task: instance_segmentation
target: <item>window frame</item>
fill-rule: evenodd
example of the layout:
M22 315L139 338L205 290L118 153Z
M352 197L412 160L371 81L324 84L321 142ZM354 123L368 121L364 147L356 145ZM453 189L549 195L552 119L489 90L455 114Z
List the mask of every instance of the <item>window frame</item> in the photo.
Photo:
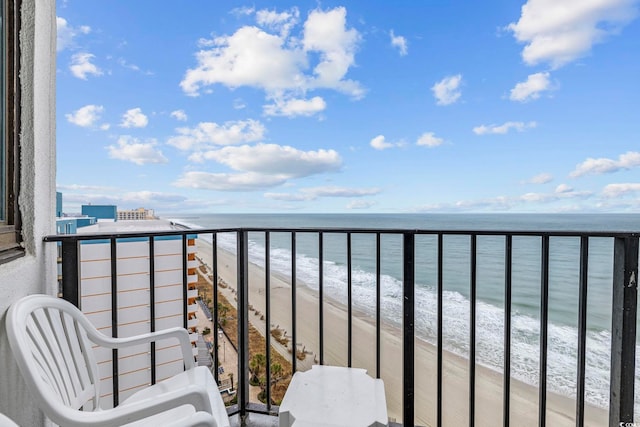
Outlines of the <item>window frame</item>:
M0 218L0 264L24 255L24 250L20 243L22 242L22 221L18 204L18 199L20 184L20 111L21 107L20 90L20 48L19 37L21 26L20 12L22 0L0 0L2 9L0 28L2 47L0 54L2 61L2 69L0 75L2 82L2 88L0 94L2 101L2 117L0 121L1 135L0 147L2 154L0 169L3 180L3 188L0 192L0 200L3 218Z

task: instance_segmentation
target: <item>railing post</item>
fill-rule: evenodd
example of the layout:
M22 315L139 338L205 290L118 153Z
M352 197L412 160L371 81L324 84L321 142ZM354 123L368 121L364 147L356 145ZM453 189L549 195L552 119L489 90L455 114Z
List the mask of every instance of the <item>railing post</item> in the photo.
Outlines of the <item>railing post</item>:
M114 237L110 237L110 252L111 274L111 318L112 316L111 332L113 338L118 338L118 285L117 262L117 239ZM112 351L112 369L113 399L113 406L115 407L119 405L119 352L117 348L113 348Z
M513 235L505 235L505 263L504 316L504 353L503 376L503 427L509 427L510 423L510 411L511 369L511 338L512 286Z
M212 255L211 259L212 265L212 290L213 296L212 319L212 326L214 330L213 339L214 343L213 344L214 351L213 352L214 375L216 382L219 383L219 367L220 363L219 358L219 331L221 330L218 309L218 285L217 262L217 234L212 232Z
M77 240L73 239L66 239L61 242L62 250L62 297L77 307L79 307L80 300L79 277L79 261L78 254L79 250L78 246L79 244Z
M155 240L153 235L149 237L149 296L150 318L150 332L156 332L155 292ZM156 376L157 372L156 361L156 343L152 342L150 345L150 365L151 384L155 384L157 379Z
M633 423L634 415L634 389L635 367L636 329L638 263L638 237L617 237L614 242L613 290L612 311L611 364L609 426L616 427L623 423Z
M296 373L297 369L297 329L296 325L297 315L297 307L296 303L297 299L296 292L296 273L297 269L296 264L296 233L292 231L291 236L291 334L292 346L291 350L292 356L292 375Z
M188 263L188 253L187 236L188 235L184 234L181 236L182 240L182 282L183 304L183 326L186 330L188 327Z
M576 391L576 427L584 427L585 409L585 382L586 360L586 344L587 322L587 306L588 300L587 296L588 288L589 244L589 237L584 235L580 237L580 267L578 317L578 343Z
M238 323L238 385L239 389L238 402L241 420L244 420L247 414L247 408L249 401L249 377L248 373L249 359L249 336L248 313L248 293L249 289L248 284L248 231L240 230L237 235L237 291L238 299L237 303Z
M538 423L539 427L546 427L547 389L548 355L548 319L549 285L549 277L550 235L542 235L541 272L540 312L540 345L539 368L539 386L538 409Z
M271 297L270 292L271 282L270 277L271 273L270 262L270 236L269 232L265 232L265 262L264 266L265 280L265 335L266 373L266 391L267 411L271 413L271 386L272 382L271 373L272 358L271 351Z
M414 355L415 351L414 332L415 303L414 299L415 293L415 234L407 232L403 234L403 424L405 427L414 426L414 387L415 359Z

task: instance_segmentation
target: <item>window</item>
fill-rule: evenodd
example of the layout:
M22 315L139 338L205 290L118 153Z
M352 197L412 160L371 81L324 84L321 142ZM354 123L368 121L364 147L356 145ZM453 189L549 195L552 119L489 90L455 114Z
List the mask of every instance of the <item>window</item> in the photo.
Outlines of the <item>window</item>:
M0 86L0 96L2 100L2 105L0 109L3 113L0 116L0 127L3 131L0 137L0 169L3 173L0 176L0 224L4 224L6 220L6 200L5 196L6 190L6 179L4 171L6 170L5 149L4 125L5 121L4 114L6 110L5 87L5 38L4 21L6 13L5 12L5 3L3 0L0 10L0 34L2 34L2 43L0 43L0 56L2 59L2 66L0 69L0 78L3 82Z
M0 263L19 257L23 252L19 244L21 239L21 222L17 205L19 182L19 112L20 99L18 66L20 53L18 36L20 29L20 22L19 13L21 0L1 0L0 15L0 31L1 35L0 50L0 56L2 63L0 69L0 95L1 99L0 112L0 184Z

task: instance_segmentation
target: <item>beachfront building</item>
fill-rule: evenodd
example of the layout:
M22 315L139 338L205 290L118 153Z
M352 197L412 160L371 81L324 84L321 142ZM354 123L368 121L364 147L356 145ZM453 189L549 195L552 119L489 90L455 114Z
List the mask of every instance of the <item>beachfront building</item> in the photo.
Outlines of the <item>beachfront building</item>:
M153 209L146 209L140 206L140 208L128 210L117 210L117 220L121 221L122 220L151 220L156 219Z
M193 348L193 356L197 356L196 344L198 340L197 321L197 262L195 256L195 236L186 236L186 260L183 254L183 239L178 236L158 236L153 243L153 256L149 255L150 243L148 238L127 238L81 241L78 248L79 268L80 307L97 329L108 335L125 337L173 327L188 327ZM147 346L141 346L130 353L120 355L117 362L118 378L118 395L121 400L152 382L151 359L160 360L153 375L158 382L183 370L180 348L173 343L165 346L158 345L152 355ZM110 221L106 220L75 228L75 233L80 234L165 231L176 228L173 224L164 220L144 221ZM113 402L113 377L114 363L111 350L102 349L96 354L101 370L103 401L108 405ZM112 307L118 307L114 319ZM186 263L187 271L183 276L183 267Z

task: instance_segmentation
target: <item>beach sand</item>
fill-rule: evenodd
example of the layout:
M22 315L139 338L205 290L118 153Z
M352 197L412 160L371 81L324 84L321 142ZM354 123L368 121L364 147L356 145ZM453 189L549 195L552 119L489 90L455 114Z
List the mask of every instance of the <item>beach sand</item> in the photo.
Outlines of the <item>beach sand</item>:
M469 391L469 360L445 350L443 354L443 426L468 425ZM437 354L435 346L420 339L415 339L415 424L426 426L436 425ZM402 423L402 330L384 323L381 335L381 377L384 381L389 418ZM307 355L304 361L297 361L297 370L305 370L319 361L319 317L317 292L298 282L296 288L296 339L299 351L304 349ZM501 373L476 364L475 425L490 427L502 425L503 403L503 379ZM325 298L323 306L324 326L324 364L342 366L347 366L347 305ZM352 320L352 366L367 369L369 374L375 377L375 319L354 309ZM512 378L510 405L510 425L526 427L538 425L538 388ZM271 324L285 331L291 337L291 312L292 300L289 280L272 273L270 290ZM575 426L575 400L548 391L546 418L548 426ZM249 264L249 304L260 313L265 313L265 271L261 266ZM236 255L218 248L218 276L230 286L220 290L233 302L236 280ZM585 426L600 427L608 424L607 410L586 405ZM197 239L200 258L207 264L211 263L211 245L202 239ZM267 334L265 322L257 315L250 314L249 319L259 331Z

